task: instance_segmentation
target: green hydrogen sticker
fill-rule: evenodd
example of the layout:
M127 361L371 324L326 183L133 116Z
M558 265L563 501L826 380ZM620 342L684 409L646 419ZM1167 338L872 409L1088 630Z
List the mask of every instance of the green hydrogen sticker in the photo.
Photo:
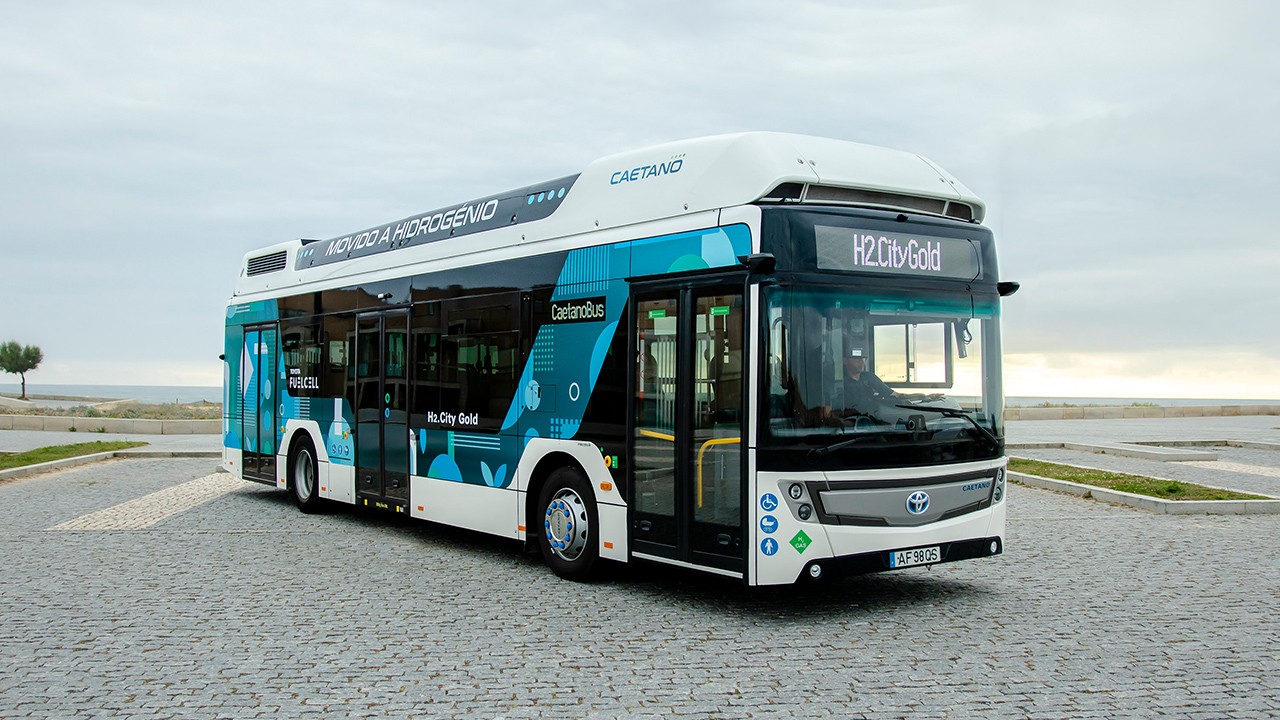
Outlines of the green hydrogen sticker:
M801 529L790 541L790 543L797 552L801 554L809 547L812 542L811 538Z
M657 309L649 311L648 316L651 319L662 318L666 318L666 309Z
M725 316L730 314L730 306L712 306L710 313L713 316Z

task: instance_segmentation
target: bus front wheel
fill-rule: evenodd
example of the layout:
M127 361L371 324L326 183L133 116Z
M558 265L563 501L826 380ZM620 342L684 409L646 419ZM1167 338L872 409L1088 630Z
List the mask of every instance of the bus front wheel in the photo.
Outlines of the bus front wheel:
M562 467L553 472L540 493L539 507L541 511L537 518L544 524L538 540L541 552L547 564L559 577L574 581L587 581L598 563L599 555L597 534L599 522L594 496L585 477L576 467Z
M318 467L315 450L309 440L304 439L296 444L289 461L289 483L291 495L297 508L305 513L314 513L320 510L321 502L318 492Z

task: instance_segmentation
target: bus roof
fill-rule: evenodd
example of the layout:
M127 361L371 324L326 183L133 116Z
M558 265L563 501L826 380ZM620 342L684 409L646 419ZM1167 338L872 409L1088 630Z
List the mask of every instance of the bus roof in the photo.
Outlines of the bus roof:
M478 248L474 240L458 241L461 237L489 231L492 241L478 244L486 248L521 244L752 203L811 203L856 205L925 213L980 223L986 206L954 177L920 155L881 147L804 135L768 132L750 132L683 140L607 156L593 162L579 174L446 207L352 233L318 241L294 240L246 254L235 295L305 282L299 275L287 283L261 276L289 269L318 280L400 264L463 254ZM371 264L374 256L393 251L405 251Z

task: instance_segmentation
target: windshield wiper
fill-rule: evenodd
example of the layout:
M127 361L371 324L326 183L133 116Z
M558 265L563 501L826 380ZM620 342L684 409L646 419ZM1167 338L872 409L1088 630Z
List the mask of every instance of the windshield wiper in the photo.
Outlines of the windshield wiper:
M992 450L999 450L999 439L989 430L965 412L949 408L943 408L921 405L895 404L899 408L913 410L922 410L936 412L947 417L961 418L969 422L990 445Z
M861 434L853 437L830 445L824 446L810 450L809 456L818 458L823 457L836 450L844 448L865 440L874 438L883 439L882 434Z

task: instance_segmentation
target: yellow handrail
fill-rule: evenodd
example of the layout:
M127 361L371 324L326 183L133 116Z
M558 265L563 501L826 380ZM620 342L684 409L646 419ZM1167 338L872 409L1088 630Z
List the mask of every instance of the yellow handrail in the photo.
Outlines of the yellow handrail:
M735 438L714 438L703 443L700 447L697 456L696 488L697 498L697 507L703 507L703 457L709 447L718 445L737 444L741 442L741 437ZM638 433L643 436L675 443L675 435L644 429L638 429Z
M641 435L657 439L665 440L669 442L675 442L675 436L671 434L660 433L652 430L639 429L638 431Z
M741 438L714 438L703 443L700 447L697 457L697 470L696 481L697 503L698 507L703 507L703 456L709 446L718 445L735 444L740 443Z

